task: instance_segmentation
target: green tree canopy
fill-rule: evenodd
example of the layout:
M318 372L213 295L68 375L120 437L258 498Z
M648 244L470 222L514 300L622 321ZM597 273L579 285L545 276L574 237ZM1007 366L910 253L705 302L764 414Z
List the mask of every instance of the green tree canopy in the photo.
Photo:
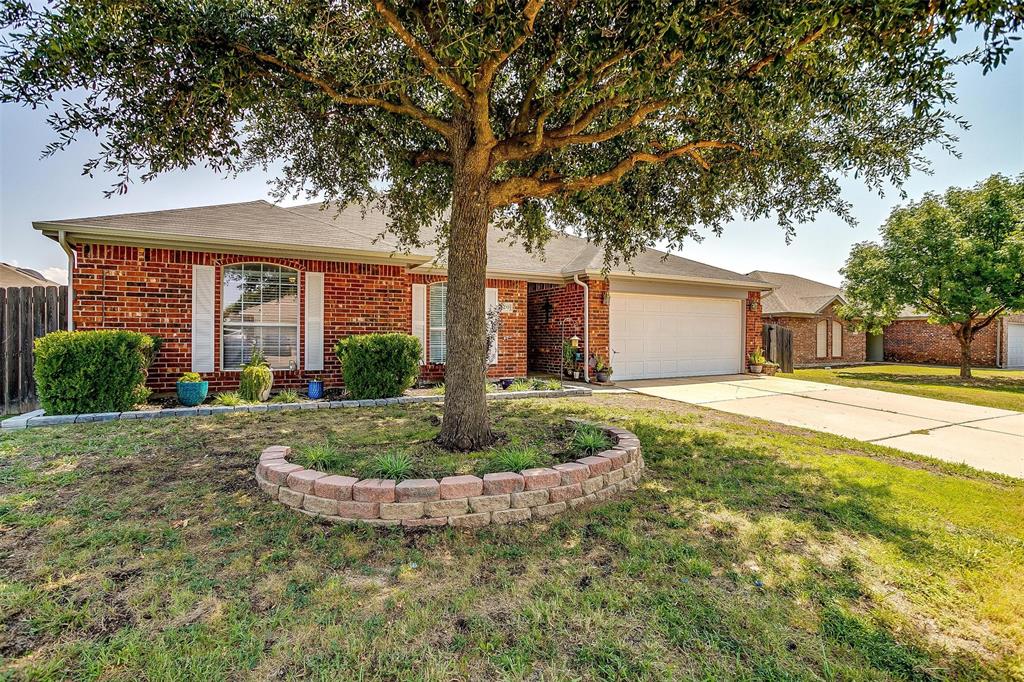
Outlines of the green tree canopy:
M1007 310L1024 310L1024 175L1013 180L996 174L971 189L950 188L942 195L928 194L919 202L893 210L882 229L881 244L868 242L855 245L842 271L848 303L842 311L875 332L909 309L929 316L929 322L950 326L961 347L961 376L970 377L970 346L977 334Z
M485 350L484 291L487 229L497 224L530 245L542 245L552 228L576 230L605 247L610 258L628 258L658 240L677 247L701 228L718 231L729 218L774 216L786 231L826 209L848 217L836 175L854 173L874 187L900 181L921 158L918 151L928 142L952 145L953 65L975 61L987 69L1004 62L1024 12L1016 2L895 0L867 3L789 1L678 2L669 0L484 0L446 3L433 0L59 0L38 11L22 0L0 0L7 29L0 69L0 99L50 107L58 140L46 151L59 151L84 133L103 137L102 153L85 167L119 173L121 192L134 172L144 178L199 163L228 172L284 161L276 190L282 196L302 193L339 202L380 202L395 236L414 244L425 224L439 224L442 242L449 245L449 354L444 442L462 448L485 444L490 433L480 395ZM942 48L967 25L984 31L984 47L954 58ZM54 98L68 92L85 93L56 102Z

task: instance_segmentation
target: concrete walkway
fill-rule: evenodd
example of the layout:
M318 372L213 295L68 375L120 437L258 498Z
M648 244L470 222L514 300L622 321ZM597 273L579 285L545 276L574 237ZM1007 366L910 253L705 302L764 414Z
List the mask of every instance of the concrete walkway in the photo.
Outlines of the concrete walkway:
M967 464L976 468L1024 478L1024 413L860 388L852 388L785 378L748 375L617 382L619 387L648 395L704 406L718 410L849 437L951 462Z

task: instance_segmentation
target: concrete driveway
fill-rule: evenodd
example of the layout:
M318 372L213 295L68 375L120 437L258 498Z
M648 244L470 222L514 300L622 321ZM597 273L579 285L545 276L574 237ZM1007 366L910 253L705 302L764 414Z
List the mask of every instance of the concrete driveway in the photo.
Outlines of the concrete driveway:
M785 378L748 375L616 382L618 386L640 393L728 412L839 435L957 463L965 463L976 468L1024 478L1024 413L860 388L852 388Z

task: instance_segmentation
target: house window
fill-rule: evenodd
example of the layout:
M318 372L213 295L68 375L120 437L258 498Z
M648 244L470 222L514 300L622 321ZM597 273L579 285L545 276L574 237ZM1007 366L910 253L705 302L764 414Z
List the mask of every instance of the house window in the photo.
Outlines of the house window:
M295 369L298 365L299 315L298 282L298 270L271 264L247 263L223 267L222 324L222 369L239 369L250 359L254 346L261 349L271 367L277 369Z
M837 358L842 357L843 353L843 328L841 323L837 321L832 321L832 357Z
M431 284L428 289L429 293L429 361L433 363L442 364L446 362L447 351L446 330L447 286L444 282Z

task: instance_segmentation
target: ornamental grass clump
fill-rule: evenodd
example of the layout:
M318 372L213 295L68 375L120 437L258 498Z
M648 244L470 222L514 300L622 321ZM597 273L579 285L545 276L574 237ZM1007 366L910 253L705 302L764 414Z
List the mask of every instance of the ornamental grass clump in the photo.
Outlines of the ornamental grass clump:
M526 379L517 379L510 384L506 390L514 392L523 391L529 391L533 389L533 382Z
M223 392L216 395L210 403L214 406L226 406L231 407L244 405L248 403L237 392L231 391L233 392Z
M596 426L589 424L578 424L575 429L571 443L573 449L578 452L588 455L592 455L596 453L610 448L612 444L610 440L603 430Z
M302 400L301 396L295 391L290 389L286 389L279 392L271 398L270 402L275 403L296 403Z
M412 477L414 464L411 456L401 451L395 450L382 453L374 457L367 472L371 478L387 479L401 481Z
M481 473L516 472L526 469L535 468L542 465L547 458L541 450L534 446L516 445L508 445L494 451L490 457L483 462Z
M344 457L338 449L327 441L300 448L297 454L296 461L303 466L320 471L326 471L339 468L344 462Z
M267 399L271 387L273 383L273 374L261 349L254 347L250 358L242 370L240 381L239 394L243 400L251 402L259 402Z

